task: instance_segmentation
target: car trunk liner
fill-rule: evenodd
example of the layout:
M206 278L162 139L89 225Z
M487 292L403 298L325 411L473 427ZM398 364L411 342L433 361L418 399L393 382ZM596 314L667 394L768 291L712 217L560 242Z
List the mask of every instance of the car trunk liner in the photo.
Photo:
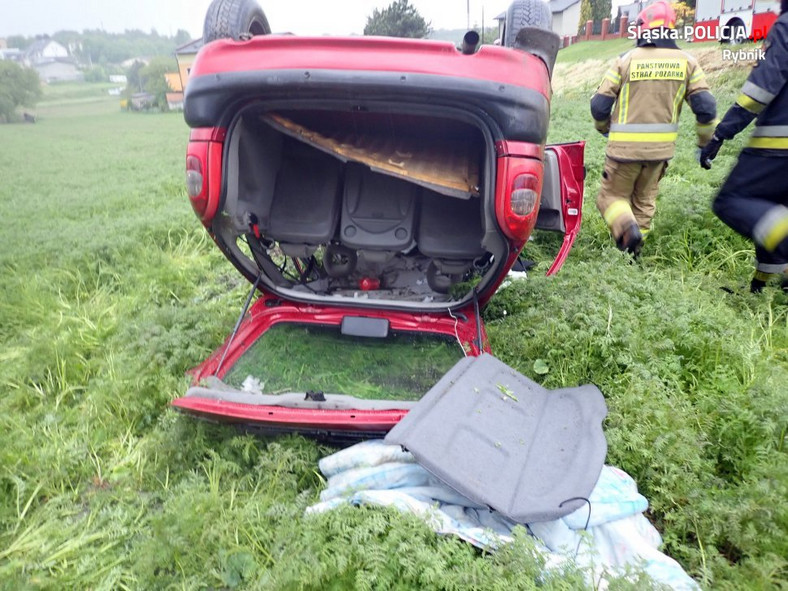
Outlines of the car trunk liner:
M599 477L607 450L602 425L607 409L601 392L593 385L549 391L488 354L477 357L467 357L456 364L385 437L387 443L400 445L412 453L421 465L441 480L473 501L490 507L519 523L549 521L570 513L583 505Z
M270 125L279 131L316 147L342 159L360 162L369 166L372 170L407 180L443 194L464 199L479 195L480 175L479 164L482 157L481 149L468 140L462 141L442 138L438 136L424 137L414 137L390 131L393 135L360 135L352 130L337 130L321 132L307 127L278 114L269 114L264 118Z

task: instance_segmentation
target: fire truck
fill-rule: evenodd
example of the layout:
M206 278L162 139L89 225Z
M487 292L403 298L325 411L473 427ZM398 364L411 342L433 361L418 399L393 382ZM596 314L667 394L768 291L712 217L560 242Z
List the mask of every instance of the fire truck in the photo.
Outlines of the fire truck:
M716 40L729 43L740 43L748 40L757 41L764 39L769 30L780 14L780 2L775 0L697 0L694 31L694 41L699 42Z

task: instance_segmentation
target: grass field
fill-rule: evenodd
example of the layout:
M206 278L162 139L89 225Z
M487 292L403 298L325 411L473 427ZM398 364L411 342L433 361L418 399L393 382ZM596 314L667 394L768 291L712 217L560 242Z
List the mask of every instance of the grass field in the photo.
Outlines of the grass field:
M538 579L540 567L525 536L496 555L481 554L456 539L437 537L418 520L388 511L350 508L305 519L303 509L314 502L323 484L315 463L331 449L297 437L263 440L175 415L167 405L189 385L183 373L201 360L229 334L248 287L202 231L185 198L183 167L187 130L180 114L125 114L100 86L47 92L36 125L0 125L0 339L0 589L276 588L281 589L574 589L577 577ZM570 74L597 68L619 47L563 55L553 108L552 142L588 138L586 214L578 244L558 277L546 278L538 271L499 294L485 312L493 348L501 359L549 387L596 383L606 396L609 412L605 425L610 462L632 474L651 503L648 515L664 535L666 549L706 588L734 590L784 588L788 579L788 451L785 444L788 397L788 298L771 288L758 298L745 293L754 258L750 245L713 218L708 205L742 141L725 146L712 171L702 171L694 160L691 117L685 113L679 150L664 179L654 228L637 265L614 249L594 205L605 144L590 124L587 104L597 78ZM719 70L711 78L723 109L730 105L747 72ZM544 270L557 241L540 235L527 249Z

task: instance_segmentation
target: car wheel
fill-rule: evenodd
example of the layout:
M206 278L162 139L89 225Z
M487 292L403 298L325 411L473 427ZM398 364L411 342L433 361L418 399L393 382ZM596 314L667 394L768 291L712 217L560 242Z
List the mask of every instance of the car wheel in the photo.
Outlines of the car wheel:
M503 45L507 47L513 47L518 33L523 27L530 27L548 30L551 30L552 21L552 17L550 9L547 3L542 0L516 0L510 4L506 14L504 33Z
M735 19L727 25L727 29L724 29L724 32L720 41L725 44L736 45L744 43L747 39L746 27L740 20Z
M206 13L203 32L203 42L208 43L214 40L223 39L245 40L253 36L270 34L271 30L266 17L262 9L255 0L213 0Z

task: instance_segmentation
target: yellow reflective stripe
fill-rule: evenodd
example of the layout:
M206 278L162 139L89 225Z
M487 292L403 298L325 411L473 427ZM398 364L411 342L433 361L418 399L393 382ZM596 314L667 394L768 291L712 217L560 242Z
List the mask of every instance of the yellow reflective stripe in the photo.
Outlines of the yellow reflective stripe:
M758 114L763 111L766 105L763 104L743 93L739 95L736 101L736 105L737 104L745 109L751 113Z
M654 133L646 132L611 132L609 135L609 141L630 142L644 143L653 142L675 142L679 136L677 132Z
M788 238L788 215L777 222L766 234L763 238L762 243L763 247L770 252L775 250L778 245L785 239Z
M616 71L612 69L610 69L606 72L605 76L609 78L613 81L616 82L620 82L621 80L621 75Z
M606 209L603 217L607 225L611 227L618 218L624 215L634 218L631 208L628 202L624 200L616 200Z
M751 137L747 146L748 147L752 148L771 149L788 149L788 138L780 137Z
M621 82L621 80L620 75L618 78L614 77L609 74L605 74L605 79L617 85Z
M703 123L696 122L696 128L698 132L711 130L716 128L720 121L719 119L715 119L712 121L707 123L701 124Z
M673 107L673 113L672 122L677 122L679 116L681 103L684 97L685 89L685 85L681 84L677 90L677 92L674 98Z
M689 82L692 84L697 82L704 78L704 72L698 68L699 71L698 71L691 77Z
M628 114L629 98L629 90L630 86L629 83L625 83L621 93L621 103L619 113L619 123L626 123L627 118Z

